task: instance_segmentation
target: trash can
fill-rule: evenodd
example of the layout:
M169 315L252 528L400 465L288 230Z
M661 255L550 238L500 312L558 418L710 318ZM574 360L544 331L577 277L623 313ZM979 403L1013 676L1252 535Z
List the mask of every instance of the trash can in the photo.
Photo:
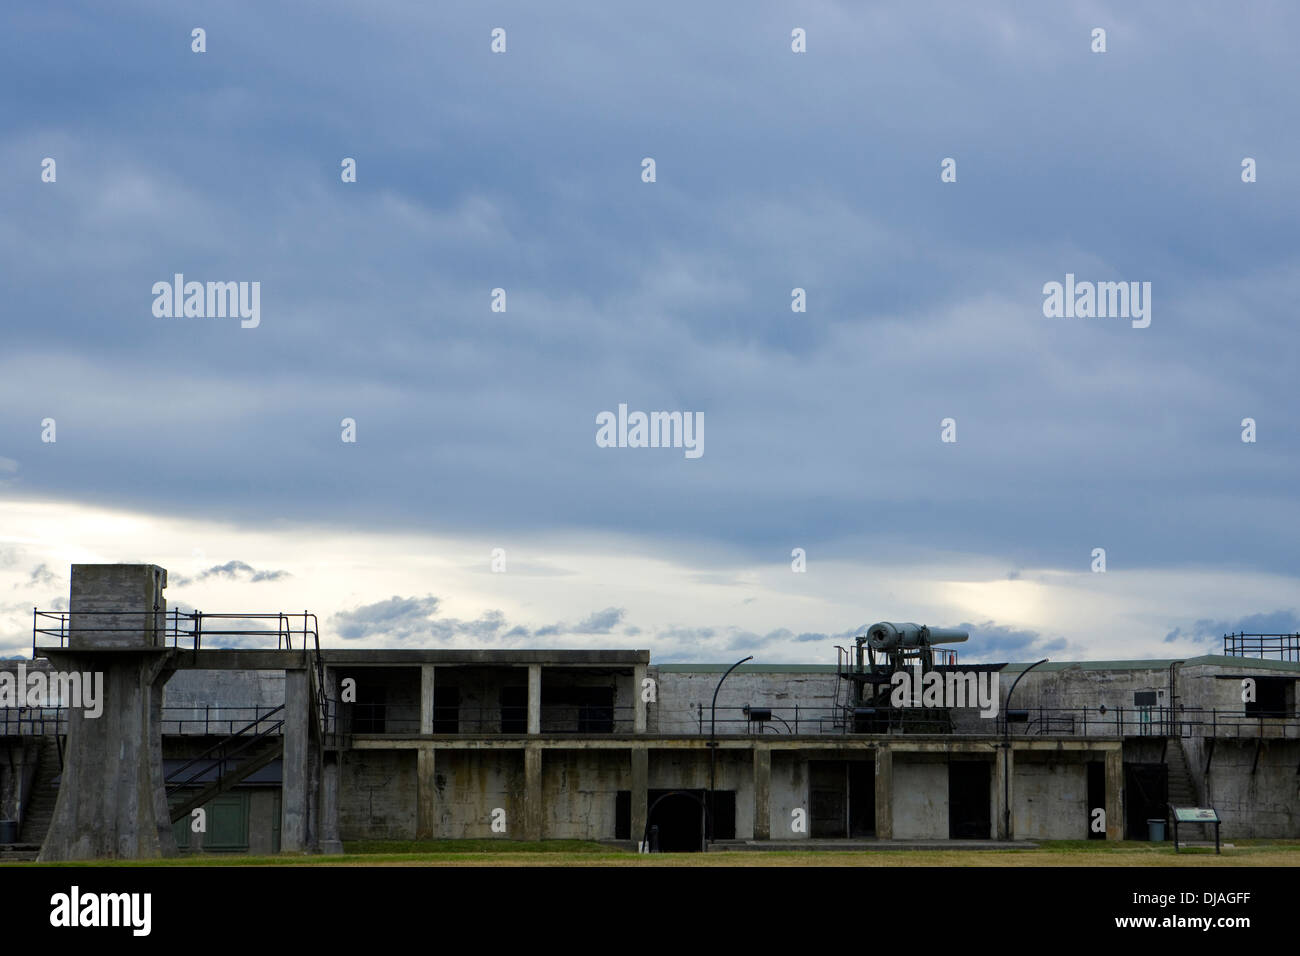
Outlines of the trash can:
M1165 839L1165 830L1166 824L1164 819L1147 819L1150 842L1163 842Z
M10 820L0 820L0 844L14 844L18 842L18 822Z

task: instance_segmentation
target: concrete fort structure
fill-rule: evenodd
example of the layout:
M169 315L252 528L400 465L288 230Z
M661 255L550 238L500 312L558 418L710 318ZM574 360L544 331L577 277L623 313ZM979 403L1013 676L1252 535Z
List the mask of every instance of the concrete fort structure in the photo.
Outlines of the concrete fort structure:
M1223 818L1223 838L1300 838L1300 724L1296 704L1300 635L1230 635L1221 654L1182 660L968 665L996 694L995 717L976 706L879 708L862 696L863 672L845 651L837 663L802 665L656 665L645 650L358 650L326 648L310 613L239 615L168 612L162 597L167 572L148 565L73 566L70 611L36 613L33 662L0 662L0 692L6 674L97 670L105 675L102 714L92 719L76 700L0 702L0 852L52 860L163 856L180 852L339 852L349 840L588 839L639 845L647 835L665 852L751 844L826 845L855 841L1147 839L1149 820L1169 820L1171 806L1214 806ZM926 661L940 675L963 673L952 651Z

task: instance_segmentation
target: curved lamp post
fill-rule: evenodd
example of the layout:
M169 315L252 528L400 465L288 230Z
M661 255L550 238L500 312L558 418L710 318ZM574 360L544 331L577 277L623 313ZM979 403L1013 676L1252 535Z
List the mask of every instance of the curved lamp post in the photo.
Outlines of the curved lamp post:
M742 664L753 659L752 655L735 663L723 674L718 683L713 696L711 707L710 740L710 777L708 803L706 821L706 846L713 841L713 816L714 800L713 795L715 782L717 741L716 740L716 700L722 684L730 673Z
M1009 730L1011 709L1010 704L1012 695L1019 682L1030 670L1048 661L1048 659L1042 659L1024 669L1017 677L1008 692L1005 704L1004 725L1004 739L1003 746L1007 752L1004 757L1004 833L1007 840L1011 840L1011 827L1010 823L1011 811L1009 800L1009 780L1011 771L1010 762L1010 739Z

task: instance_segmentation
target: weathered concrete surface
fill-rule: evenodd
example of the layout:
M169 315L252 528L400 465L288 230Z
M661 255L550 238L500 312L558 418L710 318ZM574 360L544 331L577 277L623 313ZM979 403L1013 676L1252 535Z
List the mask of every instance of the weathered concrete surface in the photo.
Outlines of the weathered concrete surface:
M419 666L421 671L420 686L420 734L432 734L434 725L434 707L436 687L436 674L435 665L423 664Z
M875 790L875 829L877 840L892 840L894 835L893 820L893 752L887 747L876 747L875 756L874 786Z
M339 833L342 840L384 839L409 840L417 838L417 757L415 751L402 751L344 751L340 754ZM446 772L440 768L438 776Z
M1017 831L1014 813L1007 812L1013 807L1016 799L1015 776L1017 770L1014 750L1008 746L999 746L996 752L993 773L993 823L995 838L1001 840L1010 840Z
M639 841L644 830L644 811L641 818L641 830L636 829L635 788L635 750L631 767L625 755L610 751L571 752L547 752L542 761L541 798L545 837L549 839L613 839L616 835L616 804L618 791L629 790L633 792L631 839ZM641 776L641 788L644 796L645 778L644 772Z
M930 755L894 753L893 762L892 823L892 839L947 839L949 834L948 799L948 769L946 759Z
M697 751L683 751L651 749L649 755L649 790L705 790L709 788L710 768L708 747L703 747ZM717 753L715 791L735 791L736 832L738 837L751 837L754 825L752 791L753 762L751 753L746 750L724 750L720 748Z
M436 792L435 784L436 754L432 747L425 746L417 750L417 774L416 795L417 799L416 818L416 838L423 840L433 839L435 834Z
M772 839L784 839L805 840L810 838L811 830L810 784L807 753L802 751L791 752L775 750L771 753L771 804L770 835ZM802 828L796 830L796 809L802 811ZM740 806L751 806L753 801L737 799L738 815ZM747 831L740 829L738 819L737 836L755 832L752 828Z
M318 785L320 770L319 751L313 740L311 722L312 706L309 675L306 670L286 672L285 683L284 742L282 793L281 848L289 852L311 852L318 849L319 841L318 815L319 799Z
M472 751L438 751L435 775L435 837L447 839L473 838L496 839L523 839L525 830L525 759L522 751L493 753ZM494 810L504 810L505 832L492 830Z
M642 840L646 830L648 811L648 785L649 775L648 752L645 747L634 747L630 752L630 779L631 819L630 832L631 838L639 844Z
M1014 768L1013 831L1016 839L1061 840L1085 840L1088 835L1087 779L1087 762L1073 756L1057 759L1043 759L1044 755L1035 754L1033 760L1023 754L1016 759ZM997 781L1000 793L1001 778Z
M1207 740L1184 738L1183 743L1193 775L1198 779L1205 802L1219 811L1222 821L1221 836L1226 839L1296 838L1300 830L1300 740L1281 740L1229 739L1215 741L1212 753Z
M542 780L543 754L540 748L529 746L524 750L525 766L525 783L523 839L535 841L542 839L546 832L544 824L545 814L542 799Z
M719 722L739 717L736 709L745 705L807 708L810 719L834 706L835 674L805 673L794 667L788 672L748 672L743 665L727 678L718 695ZM648 732L664 734L700 733L700 714L696 706L702 704L703 734L710 732L711 702L721 674L703 668L699 671L666 670L651 666L648 675L656 680L657 703L650 708ZM735 732L741 724L718 722L718 735Z
M1105 796L1106 840L1122 840L1124 833L1124 792L1123 755L1122 750L1117 749L1105 752Z
M759 748L754 750L753 761L753 840L768 840L771 835L771 750Z
M133 564L78 564L71 567L69 647L75 649L158 648L163 646L166 627L166 601L162 593L167 581L167 570L153 565Z
M163 705L166 709L163 733L204 734L225 734L233 724L235 730L252 721L252 711L266 712L285 702L285 672L281 670L178 670L165 686Z
M50 652L56 669L103 672L103 713L97 718L88 718L80 707L69 709L66 759L53 818L39 860L55 861L121 858L134 859L177 855L165 794L160 727L163 686L172 673L168 663L175 652L162 650L139 651Z

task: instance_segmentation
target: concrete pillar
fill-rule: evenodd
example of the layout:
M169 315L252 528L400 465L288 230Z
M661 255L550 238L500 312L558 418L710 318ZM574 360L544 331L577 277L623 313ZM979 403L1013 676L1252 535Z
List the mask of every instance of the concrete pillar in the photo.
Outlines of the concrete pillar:
M43 862L113 858L136 859L178 855L165 791L161 741L161 711L164 685L174 671L170 665L173 652L165 650L140 651L116 650L101 652L48 652L56 672L81 674L83 683L99 674L100 714L92 718L83 707L70 707L64 766L52 820L38 859Z
M339 753L335 751L325 753L322 769L322 783L320 803L320 848L322 853L331 854L342 854L344 850L339 834L338 821L340 776L339 775Z
M542 749L535 745L527 745L524 750L525 766L525 787L524 830L523 839L533 841L544 839L544 810L542 792Z
M531 735L541 734L541 664L529 664L528 669L528 702L527 733Z
M310 725L311 717L308 672L304 669L285 671L285 703L283 736L284 744L282 784L281 850L288 852L308 852L311 848L310 816L311 742Z
M1106 840L1123 840L1124 826L1123 787L1124 783L1123 764L1123 753L1121 747L1105 751L1105 794Z
M877 840L886 840L893 839L892 815L892 752L886 744L876 744L875 781L875 835Z
M648 751L645 746L636 746L631 749L631 777L630 786L631 808L631 839L639 845L645 838L648 809Z
M424 744L417 751L417 815L416 838L420 840L430 840L434 838L435 822L435 768L436 753L432 745Z
M634 723L633 732L637 734L645 734L647 727L647 703L643 697L643 683L647 675L647 664L635 664L633 672L633 689Z
M174 651L166 647L166 570L150 564L72 565L67 646L43 648L55 674L66 678L70 702L65 763L52 820L39 859L49 861L172 856L177 852L164 785L161 743L161 710L164 685L174 671Z
M771 781L771 750L756 744L753 753L754 833L754 840L767 840L771 838L771 818L770 803Z
M420 724L420 734L428 735L433 733L435 693L435 665L429 664L422 664L421 669Z
M994 786L995 790L994 809L994 828L997 840L1014 840L1014 751L999 745L995 759Z

